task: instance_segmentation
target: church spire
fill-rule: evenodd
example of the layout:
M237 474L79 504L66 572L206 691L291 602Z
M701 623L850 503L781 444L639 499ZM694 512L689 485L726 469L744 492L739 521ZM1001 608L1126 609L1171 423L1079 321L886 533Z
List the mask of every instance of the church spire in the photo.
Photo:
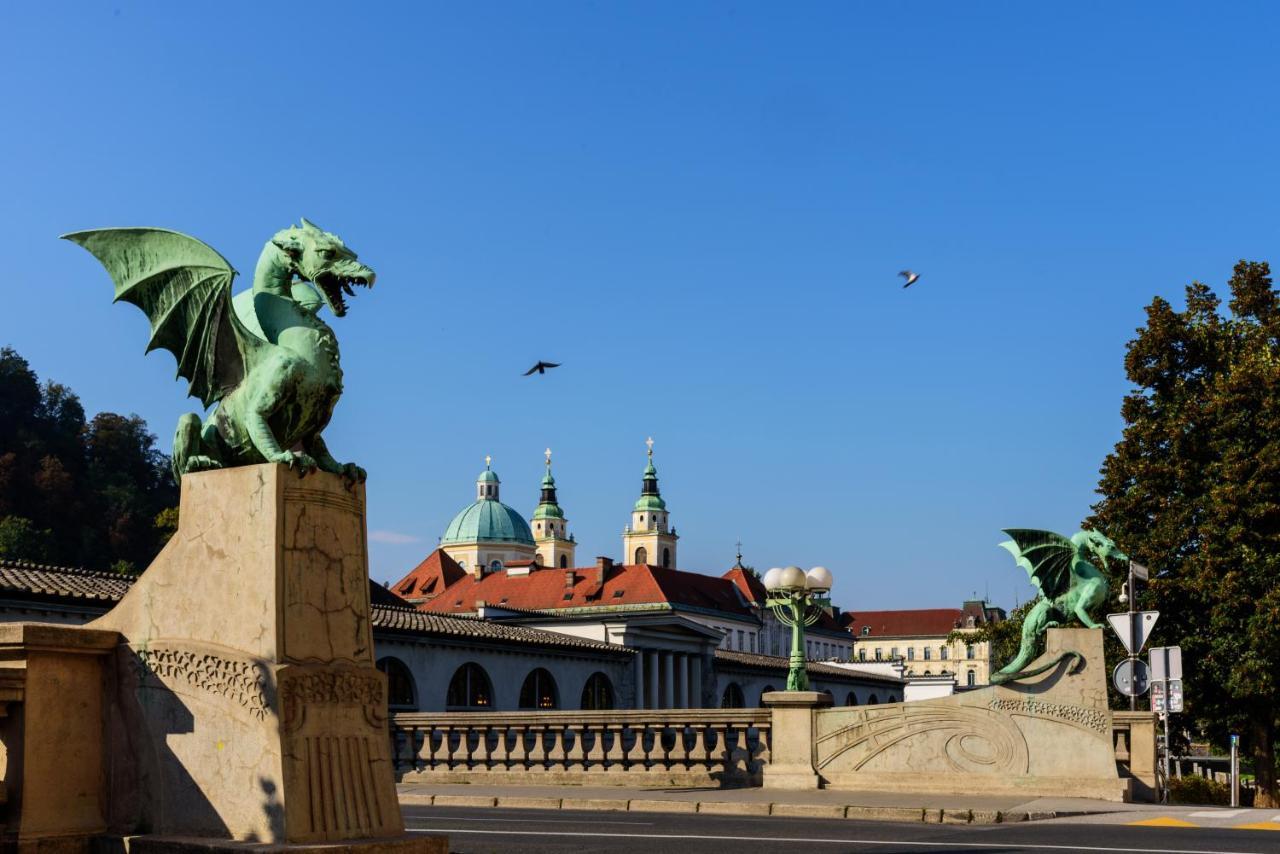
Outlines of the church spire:
M537 550L537 561L542 566L566 568L573 565L575 545L574 539L567 531L567 518L558 503L556 485L551 466L552 452L548 447L544 452L546 469L541 484L540 501L533 515L533 528Z
M631 524L624 529L624 561L636 564L649 564L667 568L675 568L675 543L678 538L673 528L669 528L669 520L667 506L660 493L656 468L653 461L653 438L646 439L647 451L647 464L643 474L641 495L634 505L631 517Z

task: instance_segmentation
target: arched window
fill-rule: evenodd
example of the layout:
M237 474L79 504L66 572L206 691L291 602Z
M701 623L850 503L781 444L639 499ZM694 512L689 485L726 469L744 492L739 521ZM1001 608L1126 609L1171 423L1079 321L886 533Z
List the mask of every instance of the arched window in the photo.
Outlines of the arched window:
M760 700L759 707L764 707L763 698L765 694L770 693L775 691L775 688L771 685L766 685L762 691Z
M976 684L976 674L974 670L969 670L966 676L966 683L968 687L974 687Z
M519 698L519 708L547 710L559 708L556 685L554 680L550 673L544 668L536 668L528 674L521 688Z
M931 676L932 674L930 670L926 669L923 673L924 676Z
M662 568L670 568L670 552L668 548L664 548L662 552Z
M562 554L559 559L559 568L567 568L568 561L567 560L567 555Z
M545 563L545 559L541 553L535 553L534 560L537 564L542 565Z
M459 560L458 562L459 568L465 570L466 568L466 561L464 560Z
M870 636L870 626L864 625L861 629L862 636Z
M740 686L735 682L731 682L726 687L722 695L720 706L722 708L743 708L745 704L743 692Z
M399 659L392 657L384 657L376 662L376 668L386 674L387 680L388 706L394 711L409 710L416 710L417 706L415 684L408 667Z
M637 564L647 564L647 551L643 546L636 549L634 562Z
M454 710L485 709L491 708L493 704L493 695L492 686L486 672L477 664L469 662L460 667L453 676L448 687L445 706Z
M495 572L502 569L503 565L501 560L495 559L490 561L489 568L490 570Z
M857 700L856 695L853 691L849 691L846 697L845 702L845 706L857 706Z
M868 699L868 705L875 705L879 703L879 700L876 694L872 693Z
M581 710L611 710L615 708L613 689L610 681L604 673L596 672L587 680L582 693L580 706Z

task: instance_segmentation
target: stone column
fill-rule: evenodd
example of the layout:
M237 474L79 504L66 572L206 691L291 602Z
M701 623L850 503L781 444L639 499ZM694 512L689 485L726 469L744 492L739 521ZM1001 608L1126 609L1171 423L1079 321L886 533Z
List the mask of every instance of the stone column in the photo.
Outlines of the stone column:
M703 708L702 657L699 653L690 657L689 695L690 699L689 708Z
M689 670L687 654L680 654L677 661L676 698L676 707L681 708L689 708Z
M660 703L659 686L659 655L657 651L650 650L646 652L647 664L648 689L646 698L647 704L646 708L653 709L659 708Z
M644 653L638 652L633 659L633 665L634 697L633 708L638 710L646 708L645 701L644 664Z
M814 716L817 709L831 705L832 698L823 692L807 691L776 691L763 694L763 702L772 712L771 762L763 770L763 788L799 790L820 788L819 777L814 768L815 728Z
M669 652L663 652L661 656L662 668L662 708L669 709L674 707L673 674L673 654Z

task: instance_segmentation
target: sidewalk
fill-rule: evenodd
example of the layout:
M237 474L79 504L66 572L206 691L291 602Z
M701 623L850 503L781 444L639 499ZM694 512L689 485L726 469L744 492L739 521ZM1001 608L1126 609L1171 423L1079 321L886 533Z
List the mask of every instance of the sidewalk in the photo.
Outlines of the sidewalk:
M821 790L807 791L768 790L761 788L686 788L646 789L615 787L531 786L464 784L399 783L398 788L401 804L526 809L600 810L660 813L700 813L724 815L773 816L974 824L990 824L1052 819L1105 813L1148 812L1153 807L1147 804L1129 804L1078 798L1028 798L1016 796L915 794Z

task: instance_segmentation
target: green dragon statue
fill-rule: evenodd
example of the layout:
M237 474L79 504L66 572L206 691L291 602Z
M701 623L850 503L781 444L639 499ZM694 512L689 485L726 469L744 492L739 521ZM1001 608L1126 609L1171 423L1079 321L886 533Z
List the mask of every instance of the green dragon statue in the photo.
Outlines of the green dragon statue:
M115 283L115 298L137 305L150 320L151 336L147 351L160 347L172 351L178 362L177 375L189 381L189 394L212 409L204 420L194 412L180 418L172 448L175 477L194 471L268 462L284 463L304 474L317 469L341 475L351 482L365 480L365 470L354 464L335 461L321 437L343 389L338 347L333 330L316 315L326 305L338 318L347 314L346 296L353 296L353 285L372 287L376 276L340 238L303 219L300 225L281 230L262 248L251 289L232 297L233 268L220 254L199 240L177 232L155 228L113 228L75 232L62 236L88 250L103 264Z
M1052 661L1032 670L1023 670L1035 656L1042 635L1047 629L1065 624L1075 616L1088 628L1102 628L1090 615L1106 600L1108 586L1105 576L1090 560L1098 561L1105 568L1107 559L1128 560L1112 541L1096 531L1080 531L1069 539L1048 531L1023 529L1005 529L1012 540L999 544L1011 553L1018 565L1024 569L1040 592L1040 597L1025 617L1022 628L1020 649L1012 661L990 678L993 685L1030 677L1049 670L1065 659L1074 658L1073 669L1078 669L1082 658L1078 652L1064 652Z

